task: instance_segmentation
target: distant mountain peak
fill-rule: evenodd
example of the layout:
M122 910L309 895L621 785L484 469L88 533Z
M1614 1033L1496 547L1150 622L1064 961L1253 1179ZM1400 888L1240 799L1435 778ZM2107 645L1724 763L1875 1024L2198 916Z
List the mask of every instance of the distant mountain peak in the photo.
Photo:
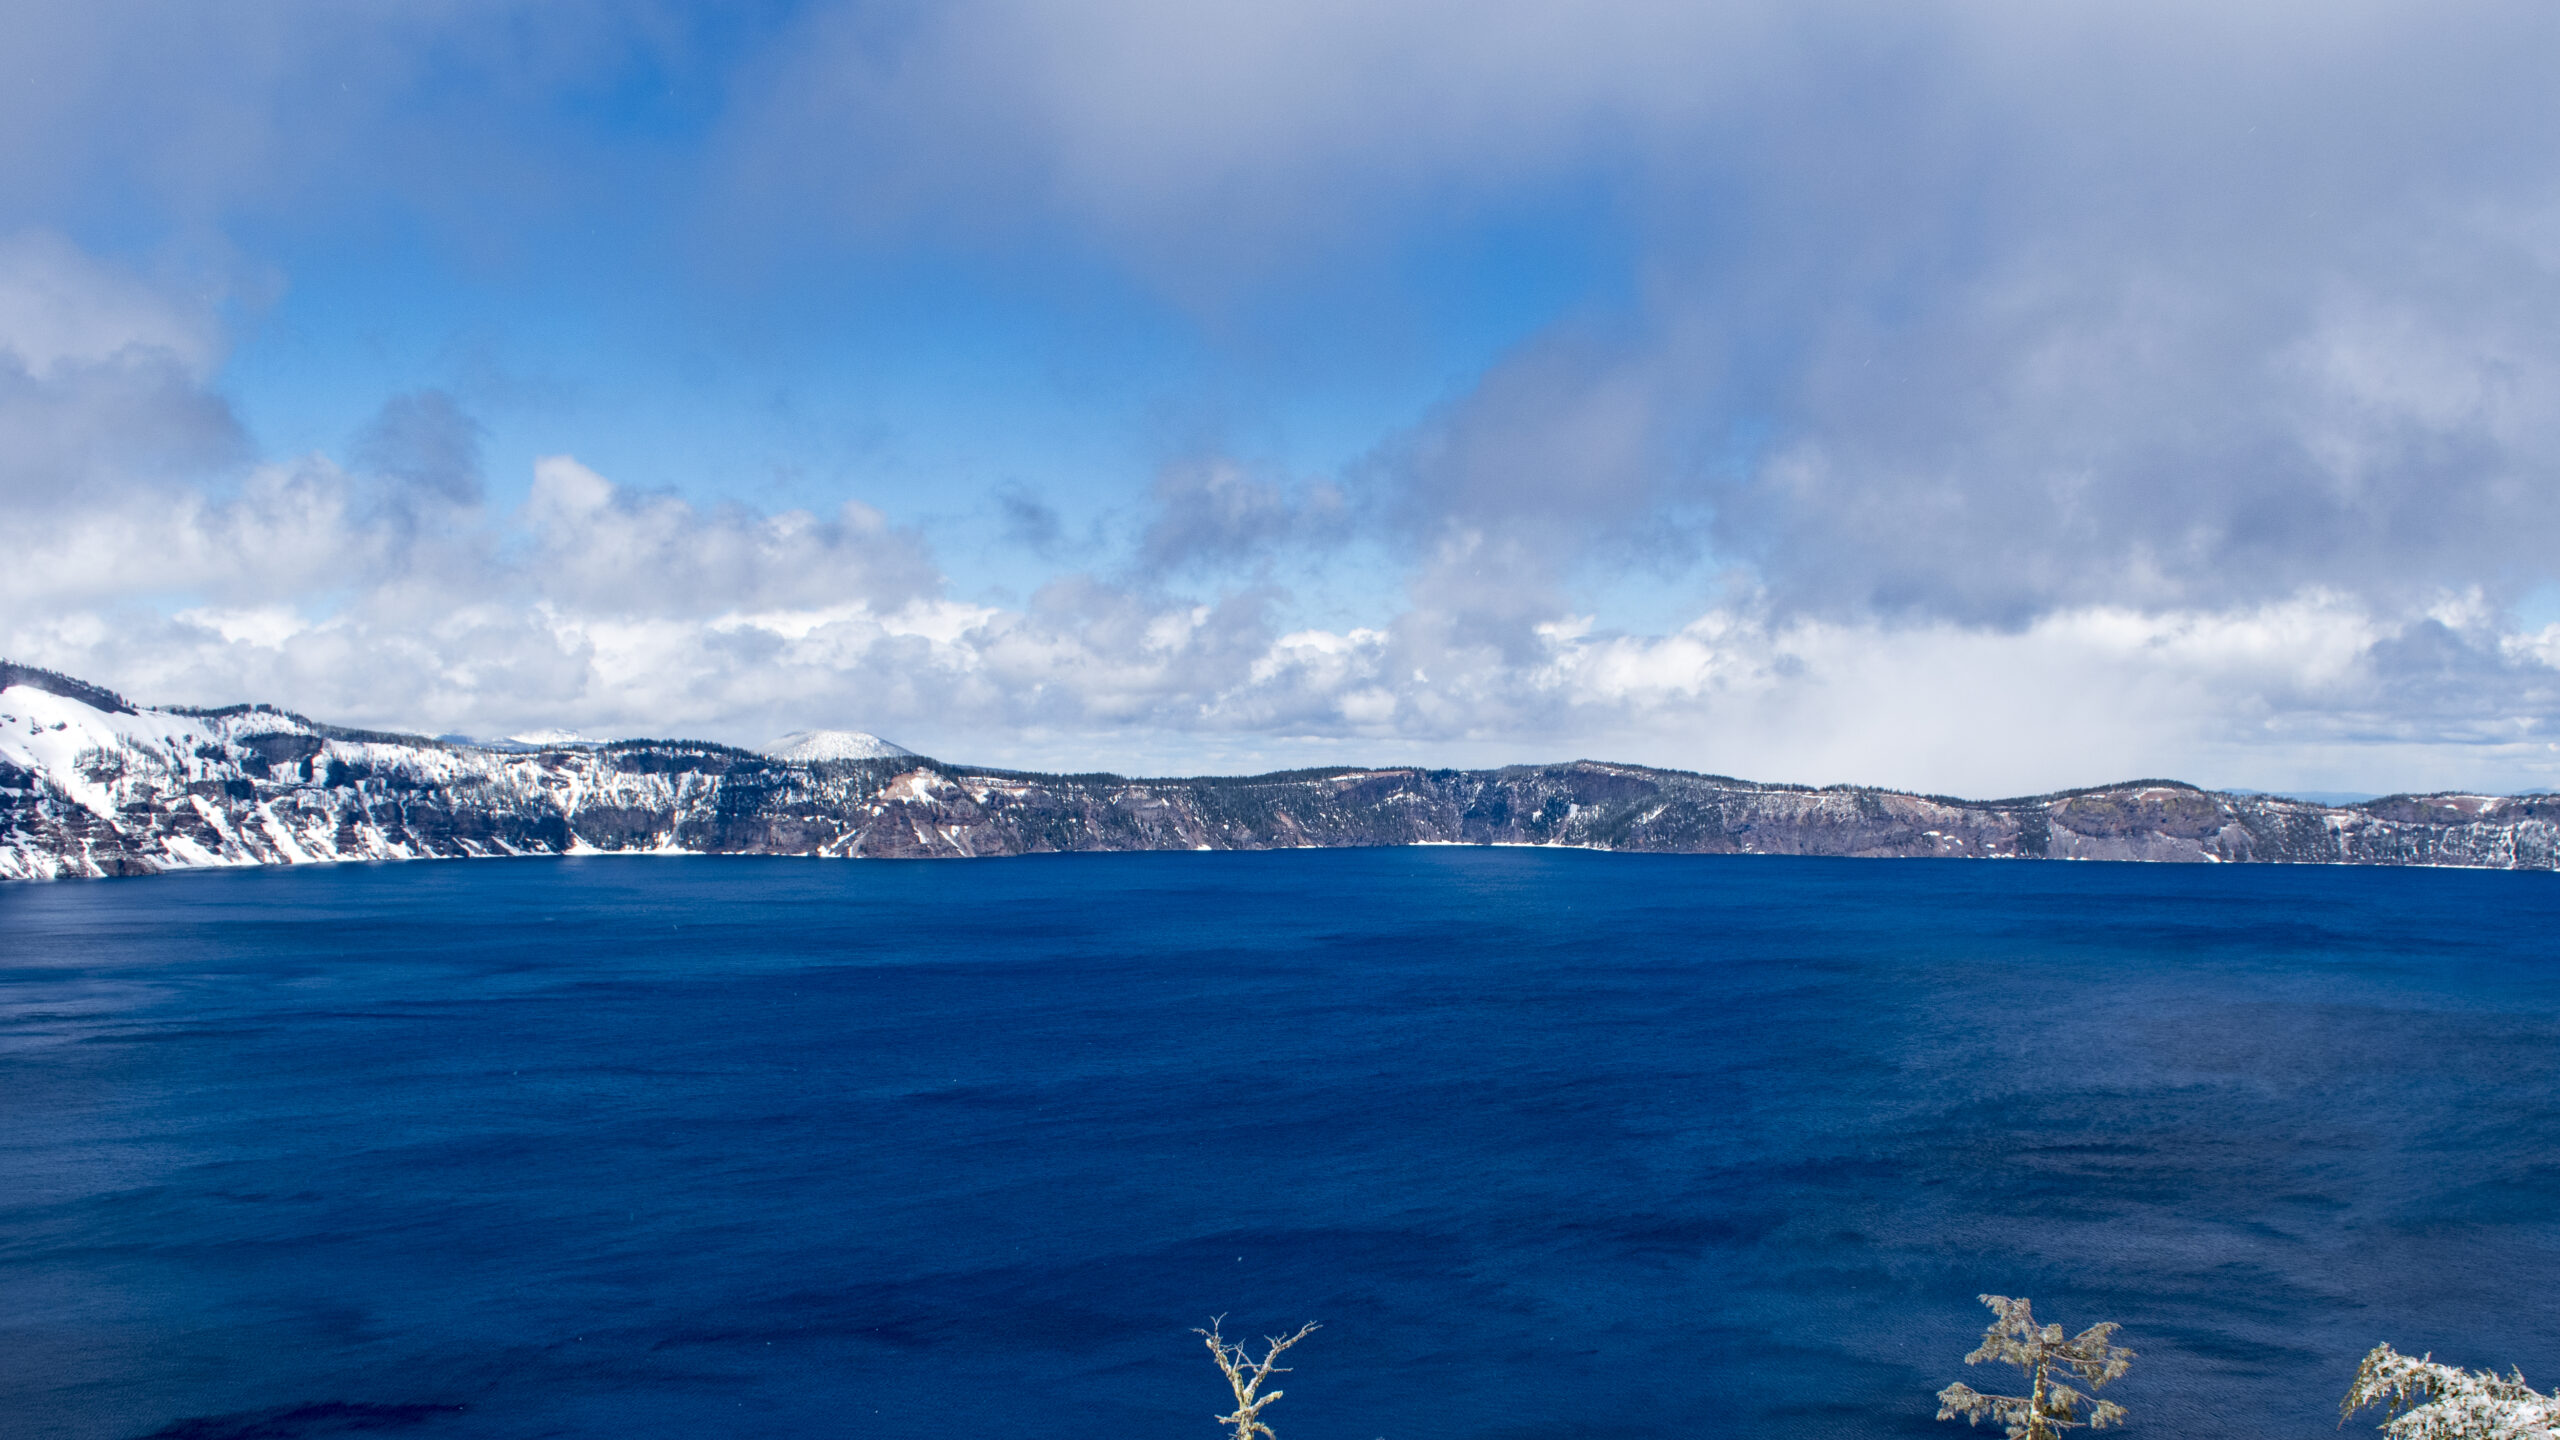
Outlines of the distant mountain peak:
M773 759L800 763L901 758L912 756L914 752L867 732L824 729L788 733L762 752Z
M505 744L538 749L591 747L605 742L583 735L573 729L545 728L505 736Z

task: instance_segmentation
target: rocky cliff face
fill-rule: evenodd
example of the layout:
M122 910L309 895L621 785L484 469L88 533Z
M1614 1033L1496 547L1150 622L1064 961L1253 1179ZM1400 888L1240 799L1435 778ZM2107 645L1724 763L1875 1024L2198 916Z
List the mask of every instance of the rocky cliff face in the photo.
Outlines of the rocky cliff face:
M1976 802L1859 788L1810 789L1592 761L1494 770L1318 770L1249 777L1154 780L993 772L906 755L840 760L782 760L705 742L662 741L511 751L332 727L262 706L204 711L144 708L65 676L0 664L0 877L106 876L195 867L374 859L622 852L779 854L842 857L965 857L1079 851L1425 844L1536 844L1660 852L1860 856L2413 864L2560 869L2560 797L2402 796L2344 809L2149 781L2015 800Z

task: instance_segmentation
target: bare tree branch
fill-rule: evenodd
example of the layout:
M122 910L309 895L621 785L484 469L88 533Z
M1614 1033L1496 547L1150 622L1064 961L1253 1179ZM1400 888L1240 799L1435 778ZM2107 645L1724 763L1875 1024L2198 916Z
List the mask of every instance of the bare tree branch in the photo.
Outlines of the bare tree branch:
M1230 1427L1230 1440L1277 1440L1272 1428L1259 1418L1263 1409L1283 1396L1284 1392L1276 1389L1262 1394L1262 1385L1274 1374L1286 1374L1290 1368L1276 1364L1279 1356L1320 1327L1314 1323L1304 1324L1295 1334L1285 1337L1265 1336L1266 1351L1259 1360L1253 1359L1242 1345L1227 1342L1220 1331L1225 1317L1220 1315L1205 1329L1196 1329L1232 1388L1237 1408L1233 1413L1214 1417L1219 1424Z

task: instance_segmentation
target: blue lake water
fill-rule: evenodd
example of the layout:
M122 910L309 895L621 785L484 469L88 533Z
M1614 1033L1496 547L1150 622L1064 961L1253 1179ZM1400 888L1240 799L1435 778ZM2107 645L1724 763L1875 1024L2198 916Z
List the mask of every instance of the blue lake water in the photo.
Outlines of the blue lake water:
M2375 1341L2560 1378L2560 878L2468 872L1706 858L1427 849L925 863L624 859L427 864L0 887L0 1432L15 1437L871 1435L1211 1440L1225 1393L1190 1327L1224 1312L1232 1334L1321 1320L1270 1416L1284 1439L1942 1435L1930 1393L1967 1372L1984 1290L2027 1295L2069 1327L2114 1318L2141 1359L2116 1388L2139 1436L2328 1437L2354 1361Z

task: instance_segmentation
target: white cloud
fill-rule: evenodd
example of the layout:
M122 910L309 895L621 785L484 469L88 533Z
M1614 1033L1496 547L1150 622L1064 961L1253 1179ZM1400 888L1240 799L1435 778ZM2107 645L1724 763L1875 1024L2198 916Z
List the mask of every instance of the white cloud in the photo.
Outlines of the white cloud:
M172 573L139 560L83 594L25 586L0 611L0 649L164 701L274 700L343 722L497 734L560 723L591 733L693 733L748 742L815 725L858 726L955 758L1062 768L1174 769L1361 759L1467 763L1594 755L1781 779L1868 781L1963 793L2014 793L2158 772L2281 789L2540 784L2560 773L2549 717L2560 688L2560 629L2509 634L2475 592L2446 593L2401 613L2317 589L2249 605L2168 610L2105 605L2060 608L2019 629L1797 615L1748 600L1713 606L1667 635L1619 634L1562 614L1489 642L1422 600L1352 629L1284 628L1270 597L1248 590L1205 602L1069 578L1013 610L943 598L913 537L852 517L699 509L671 496L636 496L564 456L545 462L531 502L513 518L450 516L441 531L367 521L357 478L321 464L264 473L232 501L172 508L148 534L187 565ZM142 601L152 574L182 573L231 598L159 614ZM111 509L69 533L135 536L133 512Z
M1019 605L955 599L924 540L862 503L768 510L627 487L564 455L542 461L518 510L482 504L476 429L449 395L391 396L354 457L255 457L211 378L224 350L212 305L32 231L0 243L0 647L157 699L272 699L349 722L469 729L691 730L737 739L843 724L971 759L1144 769L1334 758L1497 760L1593 753L1789 778L2008 792L2163 771L2228 783L2359 788L2548 780L2560 631L2505 632L2500 607L2560 569L2560 113L2549 104L2550 7L2491 2L2453 22L2414 4L2038 7L1986 3L1204 4L967 0L900 18L826 6L739 72L767 83L721 123L737 185L705 184L719 239L766 219L803 244L820 212L861 229L1094 248L1152 287L1241 326L1272 287L1389 281L1452 229L1571 207L1593 245L1626 247L1625 289L1542 331L1345 476L1277 478L1212 454L1160 472L1130 568L1026 575ZM445 94L398 120L433 35L506 31L423 9L372 30L285 5L145 47L160 18L47 16L27 86L0 98L0 178L22 205L91 161L192 224L254 201L297 204L363 164L407 207L476 237L611 186L593 176L554 188L577 144L508 145L505 123L561 76L605 73L580 10L519 70L487 39L451 52L500 97L478 121ZM1727 576L1660 633L1632 635L1572 599L1595 574L1685 571L1702 557ZM1353 544L1403 596L1315 626L1289 596L1292 546ZM1063 554L1060 520L1017 494L1020 532Z
M851 499L825 519L801 509L766 515L733 505L704 509L675 494L638 494L614 485L568 456L541 460L521 522L536 551L541 594L582 611L623 615L698 614L709 608L773 608L858 599L875 610L892 610L937 591L939 578L914 535L890 528L878 511Z
M2560 115L2546 100L2560 20L2531 2L2469 6L2458 24L2411 3L2031 7L2000 3L1453 4L1027 3L966 0L885 28L860 11L815 12L759 107L733 118L735 155L782 211L851 215L857 228L1047 237L1060 226L1215 318L1301 292L1398 283L1415 244L1523 213L1630 252L1630 293L1554 324L1376 457L1368 496L1434 586L1461 579L1436 557L1470 545L1541 587L1594 568L1712 557L1754 569L1775 604L1845 617L1874 613L2018 626L2056 607L2249 605L2325 587L2397 607L2438 589L2485 583L2505 598L2560 575ZM1228 482L1163 495L1156 532L1236 555L1294 523L1274 492Z
M97 260L57 234L36 230L0 238L0 349L33 378L50 379L66 367L106 365L142 357L173 362L182 372L199 380L208 376L224 350L219 320L210 296L179 298L119 268Z
M0 504L19 514L39 514L141 484L198 478L244 457L247 445L227 406L204 385L222 349L211 303L175 298L124 270L99 262L51 233L25 232L0 239ZM24 588L32 578L23 573L0 583Z

